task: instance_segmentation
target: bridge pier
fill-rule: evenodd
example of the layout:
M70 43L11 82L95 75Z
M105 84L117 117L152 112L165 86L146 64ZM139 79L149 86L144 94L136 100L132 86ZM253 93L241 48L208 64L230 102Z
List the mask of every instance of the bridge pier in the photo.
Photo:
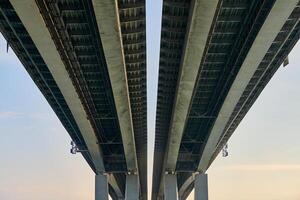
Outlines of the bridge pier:
M138 175L131 175L131 174L126 176L126 187L125 196L125 200L139 200L139 180Z
M208 200L208 179L207 174L196 174L195 177L194 188L195 186L194 199L197 200Z
M177 178L176 174L165 174L164 179L164 199L167 200L178 200L178 193Z
M108 179L107 175L100 174L95 176L95 200L108 200L109 193L108 188Z

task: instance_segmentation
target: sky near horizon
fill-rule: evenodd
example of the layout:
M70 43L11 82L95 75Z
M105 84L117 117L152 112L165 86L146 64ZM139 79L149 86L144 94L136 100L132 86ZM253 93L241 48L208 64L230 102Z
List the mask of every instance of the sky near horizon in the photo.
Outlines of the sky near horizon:
M73 155L69 153L71 139L44 98L10 48L6 54L6 42L1 35L0 40L0 89L1 93L0 106L0 200L51 200L55 199L70 200L89 200L94 199L94 174L80 154ZM235 132L229 143L229 157L223 158L219 156L208 171L209 179L209 195L211 200L300 200L300 78L300 43L298 43L289 56L290 63L286 68L281 67L270 82ZM148 174L149 180L148 191L151 192L155 121L156 100L161 19L161 0L147 1L147 32L148 108ZM192 193L188 200L193 200Z

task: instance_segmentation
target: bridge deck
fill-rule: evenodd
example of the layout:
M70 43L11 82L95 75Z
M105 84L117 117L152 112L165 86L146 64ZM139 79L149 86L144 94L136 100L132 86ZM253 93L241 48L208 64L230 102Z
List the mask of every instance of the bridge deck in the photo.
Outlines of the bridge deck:
M96 135L102 153L105 172L113 174L113 179L117 184L124 196L125 192L125 182L128 169L116 106L108 71L108 68L93 8L92 0L87 1L79 0L71 1L67 0L47 1L38 0L36 3L45 22L61 58L83 106L87 117L91 124ZM142 193L147 194L147 173L145 173L147 162L146 99L146 70L145 1L119 1L115 11L119 17L122 36L120 41L126 64L127 78L128 83L132 117L134 128L134 135L137 145L137 158L141 169L140 173L142 177L140 180ZM0 5L1 10L0 17L0 30L22 63L51 106L77 146L82 150L88 149L82 134L65 98L37 47L9 0L1 0ZM93 170L97 172L90 152L83 152L83 155ZM114 190L110 186L110 192L113 197L118 198Z
M187 117L181 122L184 127L178 153L176 157L176 169L180 199L185 199L193 188L193 173L199 171L199 165L206 143L226 97L260 30L273 6L276 1L268 0L249 1L245 0L222 0L216 7L215 15L203 54L197 56L202 57L196 79ZM184 62L189 46L191 31L193 22L186 23L192 19L197 20L195 8L197 4L201 5L201 1L191 2L187 0L179 3L177 1L165 0L163 6L163 19L161 37L161 48L159 74L158 95L154 167L152 199L163 196L162 181L165 170L170 170L168 160L170 156L164 152L176 152L174 145L175 140L172 136L174 123L172 120L178 108L183 109L184 103L176 108L175 101L181 98L180 87L180 77L185 67ZM209 159L209 165L211 164L256 99L293 47L299 38L299 4L298 4L279 32L269 49L254 73L234 108L213 154ZM169 147L168 142L174 146ZM200 25L199 20L196 24Z

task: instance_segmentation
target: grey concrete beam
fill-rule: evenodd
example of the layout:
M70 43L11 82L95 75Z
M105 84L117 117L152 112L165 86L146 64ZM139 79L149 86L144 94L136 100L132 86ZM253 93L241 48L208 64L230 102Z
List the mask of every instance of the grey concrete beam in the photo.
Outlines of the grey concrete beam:
M127 175L126 178L126 187L125 196L125 200L139 200L140 189L139 186L139 179L137 175Z
M97 172L103 172L105 171L103 163L102 154L100 147L97 143L98 141L95 133L93 129L91 124L87 118L87 115L80 99L66 69L64 65L48 30L37 6L34 0L10 0L11 3L18 15L37 48L44 60L67 103L80 130L85 142L90 153Z
M107 175L104 175L100 174L95 176L95 200L108 200L108 179Z
M167 200L178 200L178 193L177 178L176 174L165 174L164 177L164 199Z
M92 0L99 31L107 64L109 74L110 78L115 102L121 131L127 166L128 170L137 172L138 170L135 143L133 126L132 122L132 118L129 95L124 54L123 50L121 33L120 26L117 3L116 1L106 0Z
M97 173L101 173L105 172L103 161L101 148L98 144L98 140L90 122L87 118L87 115L81 102L74 86L64 65L48 30L37 6L34 0L10 0L11 3L18 15L37 48L39 52L43 58L53 77L64 97L70 109L79 128L87 147L90 154ZM112 185L118 195L122 195L122 194L116 184L112 183Z
M235 80L232 85L227 95L211 131L210 135L206 144L198 167L198 171L205 172L209 166L210 159L212 158L213 154L216 150L219 141L232 112L237 103L250 80L254 74L256 70L275 38L280 31L286 21L296 6L299 0L277 0L273 6L269 14L257 36L244 61L237 75Z
M180 75L179 83L176 95L174 110L170 125L169 137L167 143L166 154L164 160L164 170L169 171L175 171L180 145L186 120L187 120L188 111L200 66L204 50L207 42L208 36L219 0L212 0L208 1L204 0L195 0L193 5L191 7L190 23L188 27L188 32L186 38L185 46L181 66L182 64L182 69ZM160 183L160 195L163 191L163 176Z
M207 174L196 174L195 177L195 181L194 185L195 189L194 196L194 200L208 200L208 181Z
M166 163L165 168L169 171L175 171L178 154L181 141L185 124L187 118L189 107L191 100L196 81L200 66L201 59L207 42L208 36L210 30L217 6L219 0L212 0L208 1L202 0L196 0L192 12L193 12L190 25L183 56L182 65L182 70L180 74L180 79L175 103L174 112L172 117L167 149Z

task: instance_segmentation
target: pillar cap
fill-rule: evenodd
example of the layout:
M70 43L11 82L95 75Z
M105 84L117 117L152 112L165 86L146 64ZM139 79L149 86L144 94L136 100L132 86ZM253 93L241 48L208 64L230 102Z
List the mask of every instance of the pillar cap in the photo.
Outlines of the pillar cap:
M176 175L176 172L174 171L165 171L165 174L168 175L168 174L172 175Z
M138 174L137 170L130 170L132 171L128 171L127 174L128 175L138 175Z

